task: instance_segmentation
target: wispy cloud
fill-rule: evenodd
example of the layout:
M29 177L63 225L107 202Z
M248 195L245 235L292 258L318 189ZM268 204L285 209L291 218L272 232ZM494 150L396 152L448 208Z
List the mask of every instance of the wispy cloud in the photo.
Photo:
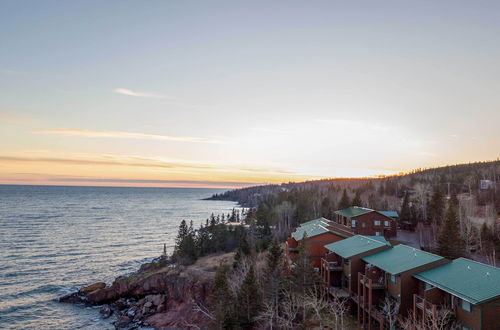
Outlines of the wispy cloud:
M293 172L284 169L273 167L252 167L239 164L223 164L208 162L194 161L175 159L151 158L136 156L121 156L105 154L82 154L56 155L39 151L31 151L20 154L6 154L0 155L0 162L44 163L55 164L53 165L106 166L134 167L167 169L206 171L211 172L269 174L279 175L294 174Z
M124 95L137 97L152 98L160 98L158 99L168 98L172 98L167 96L155 93L134 91L129 89L121 88L117 88L113 91L118 94Z
M118 138L133 139L154 140L201 143L220 143L221 141L215 139L199 137L181 136L166 135L142 133L139 133L116 131L90 130L86 129L49 129L47 130L43 130L33 131L34 134L51 134L69 136L77 136L95 138Z

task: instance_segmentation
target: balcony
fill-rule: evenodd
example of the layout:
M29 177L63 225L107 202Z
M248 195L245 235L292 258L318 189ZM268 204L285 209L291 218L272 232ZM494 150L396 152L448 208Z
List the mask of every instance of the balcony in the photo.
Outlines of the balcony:
M351 296L350 293L346 290L342 288L332 286L328 288L328 292L332 295L341 298L348 298Z
M414 294L414 304L416 308L422 311L423 314L424 310L427 314L433 314L437 312L438 310L438 306L429 302L424 298L418 295Z
M386 287L385 282L384 276L382 275L367 274L367 275L360 274L360 283L370 288L377 289L383 289Z
M341 263L337 260L331 261L326 260L328 259L322 258L321 261L322 268L323 268L330 271L342 271L342 267Z

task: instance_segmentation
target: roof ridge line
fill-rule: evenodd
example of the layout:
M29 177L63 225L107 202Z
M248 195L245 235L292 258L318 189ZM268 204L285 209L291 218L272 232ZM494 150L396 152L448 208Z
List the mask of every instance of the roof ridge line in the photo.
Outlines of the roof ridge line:
M485 266L490 267L494 269L496 269L500 271L500 268L495 266L484 263L471 259L463 257L460 257L455 260L462 259L468 261L474 262L474 263ZM452 261L453 263L453 260Z

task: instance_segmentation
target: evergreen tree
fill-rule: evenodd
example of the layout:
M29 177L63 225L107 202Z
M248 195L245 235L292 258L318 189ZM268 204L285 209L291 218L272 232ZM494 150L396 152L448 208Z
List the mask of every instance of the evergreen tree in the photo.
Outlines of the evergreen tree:
M269 273L273 273L279 267L282 262L283 258L283 250L278 240L276 238L274 239L273 239L268 249L268 253L266 257L266 266Z
M409 203L409 198L408 193L405 193L403 201L400 212L400 220L403 221L407 221L411 223L412 221L412 217L410 208ZM412 225L414 225L413 222Z
M328 197L324 197L321 204L321 216L329 219L333 212L332 211L331 203L329 198Z
M210 305L213 311L214 317L211 325L216 329L232 329L234 326L234 312L233 308L235 301L235 299L229 287L227 277L227 271L224 266L220 265L216 273L214 281L214 287L211 295L209 298Z
M350 204L352 205L350 206L363 206L362 203L361 197L359 191L360 190L356 191L355 195L353 199Z
M178 234L175 241L175 246L174 251L178 251L180 248L183 242L187 236L188 234L188 228L187 224L185 220L182 220L179 226L178 233Z
M256 278L255 273L253 266L251 266L238 292L237 298L238 314L238 321L240 327L249 329L253 328L254 324L254 320L256 316L258 316L262 306L262 297L259 285Z
M298 249L298 253L294 261L294 266L291 272L291 280L297 291L302 292L300 293L305 294L307 289L311 287L315 284L319 283L319 278L312 265L307 248L307 235L305 232L302 239L299 243Z
M437 223L439 226L442 222L443 214L445 206L444 201L444 196L442 190L439 185L436 185L433 191L433 193L431 199L429 203L428 212L430 220Z
M459 227L459 223L456 211L456 207L451 202L447 209L442 227L438 237L438 244L439 254L443 256L448 258L453 259L460 257L464 255L464 242L460 234Z
M347 194L346 188L345 190L344 188L342 196L339 202L338 207L340 210L343 209L347 208L350 206L351 206L349 198Z

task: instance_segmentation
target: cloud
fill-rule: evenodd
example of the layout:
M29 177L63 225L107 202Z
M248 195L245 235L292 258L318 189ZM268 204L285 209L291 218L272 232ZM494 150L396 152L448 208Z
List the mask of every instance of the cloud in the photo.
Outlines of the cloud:
M206 138L183 136L164 135L156 134L138 133L115 131L88 130L86 129L49 129L45 130L33 131L34 134L49 134L69 136L77 136L95 138L114 138L137 139L148 140L171 141L183 142L206 143L221 143L217 139Z
M228 188L232 189L265 184L265 182L226 181L177 179L170 180L166 179L133 179L117 178L101 177L73 176L57 175L46 173L31 173L21 172L6 176L0 176L0 182L4 184L32 184L55 185L68 185L91 186L114 186L137 187L175 187L198 188Z
M124 166L160 168L181 168L204 169L212 169L216 167L207 165L199 165L191 163L175 162L167 162L144 158L135 157L121 157L103 156L91 158L75 158L53 157L40 157L18 156L4 156L0 155L0 161L29 162L38 162L51 163L75 165L103 165Z
M246 182L220 181L198 180L172 180L150 179L127 179L105 178L92 178L70 177L55 177L50 179L51 181L66 182L76 182L99 183L109 183L150 184L181 184L198 185L205 186L209 185L226 186L230 185L239 186L246 186L262 184L264 183Z
M152 98L171 98L166 96L154 93L146 92L140 92L127 89L123 88L117 88L113 91L118 94L124 95L137 97Z
M272 174L277 175L290 175L295 173L283 169L262 167L262 168L243 166L236 164L217 164L206 162L201 162L182 160L169 160L150 158L135 156L119 156L102 154L80 155L71 155L67 157L62 156L42 155L37 151L35 152L30 152L31 155L8 154L0 155L0 162L46 163L57 165L98 166L109 166L154 168L178 170L188 170L216 172L248 173L266 175Z

